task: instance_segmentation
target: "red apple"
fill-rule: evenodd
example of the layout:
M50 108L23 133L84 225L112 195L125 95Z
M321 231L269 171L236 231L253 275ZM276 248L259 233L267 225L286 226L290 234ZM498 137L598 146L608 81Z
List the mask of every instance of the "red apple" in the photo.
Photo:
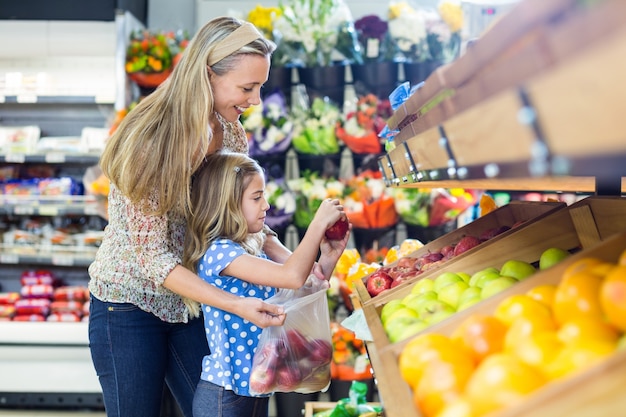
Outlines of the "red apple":
M300 384L302 380L302 376L301 371L297 364L292 362L288 362L280 366L276 372L276 385L279 390L286 392L293 391Z
M311 343L311 348L310 353L308 359L311 363L313 367L318 367L330 363L332 359L333 349L332 345L328 340L317 338L319 339L314 339Z
M415 268L415 265L418 260L419 259L412 257L404 256L399 258L396 264L397 267L402 268Z
M388 274L379 270L372 273L368 278L366 283L366 287L369 294L373 297L377 295L381 292L385 290L390 288L393 281L392 277Z
M443 247L442 247L440 251L444 258L448 257L449 254L453 255L454 253L454 245L447 245Z
M275 382L275 368L268 368L256 366L251 371L249 384L251 389L255 392L260 394L263 393L267 393L271 392Z
M485 241L490 239L496 236L509 230L511 228L508 226L505 225L501 226L488 229L482 232L479 237L481 241Z
M454 256L457 256L473 248L481 243L481 240L475 236L467 235L462 238L456 245L454 251Z
M332 240L340 240L344 238L349 229L349 221L345 218L341 218L325 231L325 235L327 239Z
M286 332L288 346L293 355L296 360L306 356L309 351L309 342L305 336L297 329L288 329Z

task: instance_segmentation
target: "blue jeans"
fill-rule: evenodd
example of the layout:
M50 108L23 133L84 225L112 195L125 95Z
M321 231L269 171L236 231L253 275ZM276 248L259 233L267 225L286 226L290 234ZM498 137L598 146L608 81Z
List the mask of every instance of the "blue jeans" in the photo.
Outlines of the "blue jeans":
M269 409L269 397L253 397L239 396L230 390L226 390L222 387L203 380L201 380L197 387L193 402L193 417L268 417Z
M167 323L129 303L115 303L103 302L91 296L89 327L89 337L91 356L102 388L105 408L108 417L159 417L164 383L168 386L185 417L191 417L194 392L200 377L203 357L209 354L202 318L194 319L186 323Z

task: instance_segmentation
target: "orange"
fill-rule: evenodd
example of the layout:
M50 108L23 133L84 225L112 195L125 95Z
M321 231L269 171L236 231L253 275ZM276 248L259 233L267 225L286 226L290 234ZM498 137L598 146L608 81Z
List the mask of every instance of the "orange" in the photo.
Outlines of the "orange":
M617 265L622 266L626 266L626 250L624 250L619 257L617 263Z
M525 294L515 294L506 298L499 303L494 312L494 316L504 323L509 327L517 318L521 317L542 316L546 318L551 318L551 311L545 304Z
M504 338L504 346L506 350L511 349L516 345L527 339L530 335L543 332L556 331L556 325L552 316L538 315L530 315L515 319L508 329Z
M455 399L444 405L436 417L477 417L473 411L471 403L463 396L462 396Z
M600 288L600 304L605 316L609 323L626 333L626 251L624 251L619 261L621 264L612 269L605 278Z
M547 377L549 367L563 347L563 343L560 341L555 332L538 332L532 334L510 347L508 351L527 364L539 370Z
M571 275L581 272L588 272L592 267L597 266L606 262L598 258L592 257L585 257L575 261L569 265L567 267L563 273L563 279Z
M590 272L580 271L563 277L557 288L554 296L553 309L554 315L558 325L572 318L584 316L602 318L603 314L599 298L599 293L603 278Z
M493 198L489 195L485 193L483 193L479 201L480 215L481 216L483 216L497 209L498 208L497 204Z
M562 378L575 372L582 371L594 365L613 353L616 348L616 343L599 340L579 340L575 342L567 345L562 349L549 366L547 370L550 379Z
M437 415L444 406L459 398L461 395L467 382L474 371L474 365L472 360L469 356L461 355L457 355L453 361L439 362L435 361L426 365L423 372L422 377L414 390L414 402L420 411L420 413L426 417L433 417Z
M434 333L428 333L419 335L412 339L405 345L400 354L398 360L398 366L402 377L411 388L415 388L420 380L426 364L432 361L440 360L447 361L445 360L454 361L455 357L464 357L459 352L459 346L446 336Z
M525 293L532 298L545 304L549 307L552 308L554 297L556 290L557 286L553 284L543 284L534 287Z
M574 317L562 324L557 331L557 336L562 342L567 344L582 340L588 340L605 341L611 343L616 343L619 337L619 332L610 325L600 319L592 317Z
M489 354L501 351L503 347L505 333L507 332L507 326L495 317L481 314L472 314L460 323L451 336L452 340L467 349L470 353L475 363L479 363Z
M545 384L546 379L539 371L528 365L513 355L505 353L498 353L489 356L479 365L467 383L465 393L477 415L482 415L489 412L509 407L524 400L527 395Z

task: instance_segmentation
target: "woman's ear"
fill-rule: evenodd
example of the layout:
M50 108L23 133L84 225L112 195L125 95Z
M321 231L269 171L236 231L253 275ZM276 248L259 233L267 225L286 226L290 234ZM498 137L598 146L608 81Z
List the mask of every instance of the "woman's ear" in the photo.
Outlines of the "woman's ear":
M209 79L210 80L215 74L214 72L208 64L207 67L207 68Z

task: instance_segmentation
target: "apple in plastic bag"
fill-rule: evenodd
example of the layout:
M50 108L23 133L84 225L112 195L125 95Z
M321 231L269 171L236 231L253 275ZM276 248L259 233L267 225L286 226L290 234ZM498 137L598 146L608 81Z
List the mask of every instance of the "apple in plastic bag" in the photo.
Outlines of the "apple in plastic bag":
M293 355L295 359L300 359L308 355L310 349L309 345L309 341L299 330L295 329L288 329L286 332L288 346Z
M276 388L280 390L285 392L292 391L302 382L302 373L297 363L287 361L280 366L276 372Z

